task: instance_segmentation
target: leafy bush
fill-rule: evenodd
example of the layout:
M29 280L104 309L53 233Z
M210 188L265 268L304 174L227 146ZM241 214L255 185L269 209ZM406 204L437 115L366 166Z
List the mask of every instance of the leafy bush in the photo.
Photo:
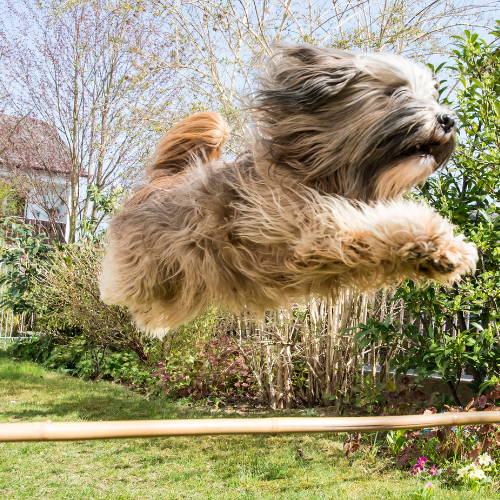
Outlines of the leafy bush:
M130 315L125 308L108 306L101 302L97 278L100 272L100 259L104 250L103 233L99 233L95 219L82 221L79 243L66 245L52 244L44 234L37 234L34 227L17 218L9 217L1 219L4 237L0 251L1 262L10 270L0 276L0 284L6 284L6 289L1 298L1 304L13 310L14 314L35 312L34 330L44 332L43 340L35 341L26 347L26 355L45 363L58 352L61 359L53 361L58 368L67 361L76 372L95 378L101 375L111 353L121 351L126 357L132 354L143 363L154 365L149 354L155 350L150 339L146 339L133 323ZM99 203L101 213L107 215L114 209L121 192L116 190L106 197L95 191L93 195ZM83 349L87 352L79 366L75 360L80 357L79 351Z
M85 227L86 239L76 244L50 246L43 235L32 234L32 226L21 224L14 227L15 233L14 243L4 249L4 259L13 264L14 272L2 278L10 285L3 299L19 309L36 311L36 330L45 334L15 343L9 349L12 356L41 363L46 367L87 378L105 377L128 382L140 380L143 385L155 382L150 375L153 368L159 360L169 358L169 369L179 372L172 378L179 379L177 393L191 393L189 376L186 371L195 373L200 364L210 367L201 374L207 387L222 389L222 380L231 379L231 383L247 384L242 375L234 376L234 371L241 368L248 374L238 363L237 348L221 339L211 346L207 343L219 334L224 335L233 329L233 318L223 318L212 308L195 321L172 331L165 341L146 337L136 328L128 311L124 307L108 306L101 301L98 283L101 257L104 250L102 235L96 234ZM216 383L211 374L216 373L221 362L226 371L220 374ZM208 347L201 352L196 345L200 343Z
M6 289L0 298L0 307L5 307L11 310L16 315L24 313L31 314L35 308L35 288L36 278L42 267L50 263L54 248L49 243L49 239L43 234L37 234L34 227L26 223L18 217L2 217L0 221L1 244L0 249L0 263L5 266L5 272L0 274L0 286L5 285Z
M165 361L158 362L157 366L158 370L151 375L156 378L156 385L165 393L174 397L187 397L192 395L197 399L215 392L226 392L237 391L243 393L255 391L255 381L252 377L249 369L239 347L232 337L223 336L212 340L207 344L198 346L198 352L194 354L184 354L174 350Z
M37 328L58 338L61 344L69 344L73 336L84 338L84 344L89 354L93 369L93 378L99 377L109 351L133 352L142 363L152 363L149 356L151 342L136 328L128 311L124 307L108 306L101 301L97 279L100 271L100 259L102 252L102 246L90 244L75 244L55 249L49 266L45 267L37 276Z
M416 331L415 326L408 324L390 323L389 316L383 323L369 318L365 324L360 324L358 333L354 336L354 340L359 342L361 349L380 341L383 345L398 346L396 353L390 361L389 366L396 371L396 376L405 375L412 369L417 378L417 383L434 374L438 374L448 386L456 404L462 406L457 391L463 372L465 368L474 369L477 373L490 374L489 369L496 369L500 364L500 348L498 344L498 340L491 330L482 330L481 325L473 324L472 328L460 331L456 334L439 331L436 332L433 326L429 325L425 334ZM472 385L477 392L483 390L488 384L482 386ZM420 290L417 295L422 296ZM398 299L399 292L394 299Z
M47 368L83 378L94 378L94 364L86 344L86 339L78 336L67 343L61 344L57 338L49 335L45 335L28 339L22 339L10 345L7 349L8 354L18 359L37 362ZM121 352L111 350L106 356L100 369L100 377L145 387L150 381L151 370L144 366L134 352Z
M496 322L500 317L500 250L498 244L500 237L500 190L500 172L497 167L500 160L500 64L498 45L500 22L497 21L498 28L490 33L496 41L489 43L468 31L461 37L456 37L451 68L457 76L456 102L453 106L459 120L460 140L451 164L441 175L431 178L422 191L423 197L437 210L451 219L466 236L478 246L480 257L477 272L449 289L444 287L419 291L409 287L401 288L400 295L409 311L420 317L428 335L422 342L440 358L441 371L447 371L453 363L456 374L462 367L474 377L474 389L478 391L487 377L499 376L500 359L498 345L500 337ZM436 339L437 332L444 327L449 331L452 326L457 336L449 335L442 342ZM446 82L442 82L444 88L450 85ZM426 364L431 358L422 359ZM415 354L409 351L408 357Z
M499 27L491 33L496 41L488 43L468 31L461 37L455 37L452 63L448 67L457 78L457 82L441 81L440 96L456 111L460 131L457 149L451 161L440 175L432 176L418 195L458 226L458 230L478 246L480 257L477 272L450 287L433 286L425 289L415 287L411 281L398 289L394 300L404 304L404 321L399 323L370 319L360 326L360 331L355 337L361 347L374 346L392 354L391 367L401 373L414 369L420 380L436 372L444 378L456 405L463 406L456 392L464 371L474 377L470 386L477 394L500 381L500 333L496 322L500 319L500 185L500 149L500 52L498 42L500 35L500 22L496 22ZM456 102L449 102L444 96L451 95L451 90L455 90ZM437 73L442 69L442 65L433 69Z
M6 350L9 355L21 360L34 362L42 364L48 359L53 349L58 343L56 339L49 335L43 335L41 336L35 336L29 339L20 339L8 345Z

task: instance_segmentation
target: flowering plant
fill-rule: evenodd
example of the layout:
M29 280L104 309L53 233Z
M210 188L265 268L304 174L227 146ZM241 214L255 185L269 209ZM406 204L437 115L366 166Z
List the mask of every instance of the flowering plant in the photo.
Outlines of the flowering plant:
M473 462L467 465L460 467L456 470L456 479L460 482L468 485L472 490L477 490L481 485L492 482L492 476L497 473L496 467L496 463L488 453L483 453Z
M492 483L492 479L497 473L496 462L489 453L483 453L468 464L463 464L456 469L449 467L446 473L453 476L455 472L455 479L460 483L474 491L477 491L482 486L488 483ZM438 470L435 465L429 466L429 461L427 457L422 456L412 461L411 475L426 482L424 487L412 496L412 499L417 500L426 499L431 497L433 490L433 485L429 480L431 476L435 476L442 473L444 470Z
M435 465L445 470L453 464L453 469L461 460L474 461L487 452L495 454L500 451L500 426L496 424L485 424L454 427L450 426L412 431L400 430L396 433L388 433L386 439L389 452L393 453L397 458L397 467L405 467L410 463L418 468L413 468L412 472L420 472L417 457L426 457ZM464 408L444 405L445 411L453 413L485 411L500 411L500 407L495 404L500 400L500 384L495 390L474 399ZM424 414L437 413L437 409L432 406L424 410ZM482 458L478 465L485 466L490 465L485 462L486 458Z
M434 484L429 480L430 476L434 476L441 472L433 465L429 468L429 460L425 457L422 456L412 461L411 475L425 482L425 484L421 485L416 493L411 496L412 500L425 500L431 498L434 491Z
M427 458L425 457L420 457L413 465L411 473L414 476L420 475L421 473L425 471L427 473L432 475L436 475L438 472L435 465L427 469L425 469L426 464L427 462Z
M411 495L411 499L414 500L426 500L432 497L434 490L434 486L430 481L426 481L425 485L421 486L417 492Z

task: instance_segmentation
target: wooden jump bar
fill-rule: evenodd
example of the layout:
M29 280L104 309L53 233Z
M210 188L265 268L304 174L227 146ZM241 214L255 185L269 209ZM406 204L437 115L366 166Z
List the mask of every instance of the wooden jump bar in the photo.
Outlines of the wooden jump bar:
M401 429L417 429L446 426L478 425L500 423L500 412L483 412L449 413L401 416L365 417L273 418L205 419L130 421L84 422L37 422L0 424L0 442L41 441L56 441L161 437L215 435L305 433L374 432Z

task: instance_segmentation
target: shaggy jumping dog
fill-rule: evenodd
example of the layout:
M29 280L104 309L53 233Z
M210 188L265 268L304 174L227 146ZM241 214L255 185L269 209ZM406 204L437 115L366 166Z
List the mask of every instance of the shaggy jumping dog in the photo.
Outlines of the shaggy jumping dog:
M450 110L438 104L437 82L430 70L390 53L356 53L303 45L278 47L257 94L249 105L255 130L245 152L232 161L219 161L221 149L230 129L217 113L202 113L190 116L172 128L160 143L146 172L150 182L134 193L110 223L110 240L100 279L102 299L109 304L127 305L144 331L158 334L198 316L211 302L237 313L247 310L258 313L316 296L330 295L343 286L366 290L407 278L451 283L476 266L477 249L454 232L453 226L425 204L402 199L406 189L425 180L448 161L455 147L455 124Z

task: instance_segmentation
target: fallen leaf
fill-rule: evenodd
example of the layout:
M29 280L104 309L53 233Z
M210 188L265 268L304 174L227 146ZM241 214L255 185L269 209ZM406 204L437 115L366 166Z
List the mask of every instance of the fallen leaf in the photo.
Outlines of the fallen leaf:
M302 450L301 449L297 449L297 451L300 457L304 460L313 460L313 457L311 456L306 456Z

